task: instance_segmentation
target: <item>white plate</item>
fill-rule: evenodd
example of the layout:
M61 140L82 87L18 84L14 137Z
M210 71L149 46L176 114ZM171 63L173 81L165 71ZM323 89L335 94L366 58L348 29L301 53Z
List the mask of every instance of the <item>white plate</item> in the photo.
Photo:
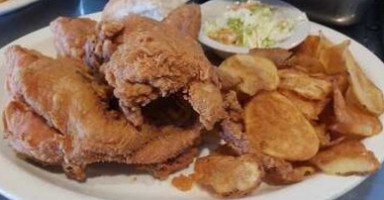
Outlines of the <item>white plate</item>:
M14 153L4 140L0 141L0 192L12 199L50 199L61 200L76 199L133 199L137 200L150 199L162 200L177 199L215 199L206 192L196 188L189 192L181 192L171 186L170 181L158 181L145 174L130 174L129 168L124 166L114 166L91 168L88 172L88 180L84 183L79 183L72 180L68 180L62 172L51 172L36 166L16 157ZM329 176L322 174L318 174L300 183L282 187L273 187L264 185L250 196L242 199L263 200L279 200L283 199L306 200L317 200L334 199L354 187L366 178L357 176L345 177ZM366 48L352 40L351 47L352 52L369 76L380 88L384 90L384 64ZM17 44L40 51L47 55L54 56L55 52L52 41L52 35L47 27L14 41L10 45ZM384 133L364 140L367 148L373 151L381 162L384 156ZM350 38L328 28L312 23L312 33L316 33L320 30L334 42L339 42ZM6 102L5 92L1 86L0 93L0 104L3 109ZM0 84L4 83L6 70L1 62ZM3 54L6 46L0 52L0 62L4 61ZM100 12L90 16L97 20L100 16Z
M310 30L310 23L305 13L301 11L297 8L285 2L278 0L257 0L257 1L274 6L279 8L283 8L280 14L287 18L299 18L303 20L297 22L293 28L293 32L291 36L285 40L273 46L274 47L278 47L286 49L290 49L296 46L302 42L308 35ZM250 49L246 47L242 47L231 45L227 45L219 42L210 38L201 30L199 37L200 42L209 47L213 49L215 53L224 58L229 56L235 53L248 53ZM201 5L202 15L202 20L203 24L208 21L209 22L214 22L217 17L221 16L223 12L227 9L227 7L234 4L234 0L212 0L205 3Z
M0 4L0 15L2 15L15 10L21 8L30 4L39 0L8 0Z

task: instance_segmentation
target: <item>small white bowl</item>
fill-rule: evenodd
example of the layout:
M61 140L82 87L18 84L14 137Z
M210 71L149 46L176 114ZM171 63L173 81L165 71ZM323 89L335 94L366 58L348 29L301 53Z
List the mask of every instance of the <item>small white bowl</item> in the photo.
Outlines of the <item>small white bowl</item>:
M295 7L287 3L277 0L259 0L259 2L265 3L277 7L283 7L281 14L287 18L303 18L299 22L295 24L292 35L285 40L271 47L278 47L286 49L290 49L296 46L302 42L309 34L310 30L310 23L305 13L301 11ZM210 48L218 55L223 58L225 58L233 54L243 54L249 52L250 48L224 44L210 38L201 30L199 37L199 41L204 45ZM213 21L220 16L226 11L228 6L233 5L235 1L231 0L211 0L201 5L202 17L202 26L208 21Z

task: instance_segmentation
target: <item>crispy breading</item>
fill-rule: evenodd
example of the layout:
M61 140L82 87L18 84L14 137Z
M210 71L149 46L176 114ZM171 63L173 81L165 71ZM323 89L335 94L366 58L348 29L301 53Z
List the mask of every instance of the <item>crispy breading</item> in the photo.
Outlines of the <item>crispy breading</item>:
M7 82L9 93L15 98L25 100L26 109L13 109L14 102L5 114L4 119L7 135L15 149L20 152L43 162L61 164L69 177L82 181L85 177L85 168L88 164L98 162L115 162L131 164L151 164L163 162L180 154L185 150L193 146L200 135L200 126L181 128L171 126L161 127L155 127L145 124L140 131L131 125L122 115L115 111L108 111L108 107L98 94L92 81L84 72L80 62L64 58L56 60L17 46L13 46L7 50L7 63L10 70ZM48 153L43 150L47 148L57 149L51 152L53 158L47 158ZM40 142L35 145L31 143L30 137L39 137ZM45 123L55 129L50 129L46 126L38 127L34 125ZM46 130L38 134L37 129ZM54 153L58 151L64 155Z

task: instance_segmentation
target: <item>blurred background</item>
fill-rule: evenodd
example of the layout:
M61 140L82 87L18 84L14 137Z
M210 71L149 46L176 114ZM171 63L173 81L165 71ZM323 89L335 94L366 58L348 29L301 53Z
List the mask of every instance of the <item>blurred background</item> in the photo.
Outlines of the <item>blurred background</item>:
M380 0L285 0L306 12L311 20L323 24L339 31L358 41L374 53L382 60L384 60L384 1ZM54 19L59 16L79 16L101 11L108 0L39 0L39 1L17 10L0 16L0 47L24 35L46 26ZM379 200L384 199L384 170L382 170L369 178L359 186L336 200ZM197 3L203 3L208 0L193 0ZM6 199L0 195L0 200Z

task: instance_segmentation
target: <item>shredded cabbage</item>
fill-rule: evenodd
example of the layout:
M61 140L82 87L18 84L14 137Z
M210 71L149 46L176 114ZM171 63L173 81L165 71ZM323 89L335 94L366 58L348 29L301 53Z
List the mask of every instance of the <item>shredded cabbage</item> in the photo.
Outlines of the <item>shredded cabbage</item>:
M203 32L213 39L223 43L228 44L253 48L263 48L272 46L288 38L292 35L293 30L296 20L292 19L285 19L278 13L280 8L274 7L255 1L249 1L245 3L236 3L232 6L228 7L222 16L216 19L215 23L206 22L203 27Z

